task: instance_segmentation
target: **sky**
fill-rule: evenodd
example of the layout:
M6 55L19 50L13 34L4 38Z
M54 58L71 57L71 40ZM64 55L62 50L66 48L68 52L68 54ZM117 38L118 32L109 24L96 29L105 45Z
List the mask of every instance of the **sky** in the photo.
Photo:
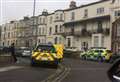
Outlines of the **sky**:
M0 25L8 22L12 20L17 20L21 19L25 16L32 16L33 12L33 1L35 0L0 0ZM36 10L35 14L36 16L41 14L41 13L44 9L48 9L46 10L51 13L52 12L58 9L65 9L69 8L69 5L72 0L36 0ZM79 6L85 4L91 3L96 1L100 1L98 0L73 0L76 1L77 6Z

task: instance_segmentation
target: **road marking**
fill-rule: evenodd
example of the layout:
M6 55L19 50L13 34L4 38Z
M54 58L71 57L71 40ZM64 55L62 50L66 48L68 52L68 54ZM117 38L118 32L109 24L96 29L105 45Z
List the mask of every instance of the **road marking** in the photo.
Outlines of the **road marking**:
M0 72L4 72L16 69L24 68L21 66L10 66L8 67L4 67L0 68Z
M61 82L70 72L71 68L67 67L64 66L60 64L60 68L56 70L56 72L48 77L48 78L40 82Z
M57 77L55 81L53 82L62 82L62 81L70 72L71 68L65 68L65 71Z

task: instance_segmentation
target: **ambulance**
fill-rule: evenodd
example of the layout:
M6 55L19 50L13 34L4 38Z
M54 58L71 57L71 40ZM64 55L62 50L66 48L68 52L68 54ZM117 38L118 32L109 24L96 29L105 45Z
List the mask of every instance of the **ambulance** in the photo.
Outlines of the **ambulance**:
M63 57L63 47L64 49L63 45L59 44L40 44L32 51L31 60L31 64L32 66L38 64L47 64L56 65L56 66L62 61Z

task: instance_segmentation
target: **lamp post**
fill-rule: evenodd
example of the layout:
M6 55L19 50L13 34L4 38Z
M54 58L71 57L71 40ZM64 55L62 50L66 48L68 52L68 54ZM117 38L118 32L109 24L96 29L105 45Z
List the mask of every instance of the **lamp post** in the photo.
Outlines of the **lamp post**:
M34 24L38 24L36 22L35 12L36 6L36 0L34 0L33 9L33 32L34 31L36 32L35 34L36 36L35 35L36 40L35 38L36 42L35 40L35 45L37 45L37 31L37 26ZM34 36L34 32L33 33L33 37ZM34 29L35 29L36 29L35 31Z
M35 10L36 4L36 0L34 0L33 9L33 18L35 15ZM34 24L34 23L33 22L33 24Z

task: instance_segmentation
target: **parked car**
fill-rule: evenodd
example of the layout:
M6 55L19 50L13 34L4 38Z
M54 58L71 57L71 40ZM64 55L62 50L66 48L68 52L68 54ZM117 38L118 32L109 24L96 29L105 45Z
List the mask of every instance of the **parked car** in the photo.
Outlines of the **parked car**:
M0 51L3 51L4 47L2 46L0 46Z
M75 47L67 47L63 50L71 52L75 52L79 50Z
M110 50L103 48L91 48L90 50L86 51L85 50L82 54L81 52L80 58L84 59L88 59L100 61L109 61L112 55L112 52Z
M15 51L16 56L22 57L26 57L30 56L32 52L31 53L32 50L30 48L26 47L19 47L21 48L16 48Z
M67 47L64 49L64 53L65 55L68 54L68 55L73 54L79 50L75 47Z

